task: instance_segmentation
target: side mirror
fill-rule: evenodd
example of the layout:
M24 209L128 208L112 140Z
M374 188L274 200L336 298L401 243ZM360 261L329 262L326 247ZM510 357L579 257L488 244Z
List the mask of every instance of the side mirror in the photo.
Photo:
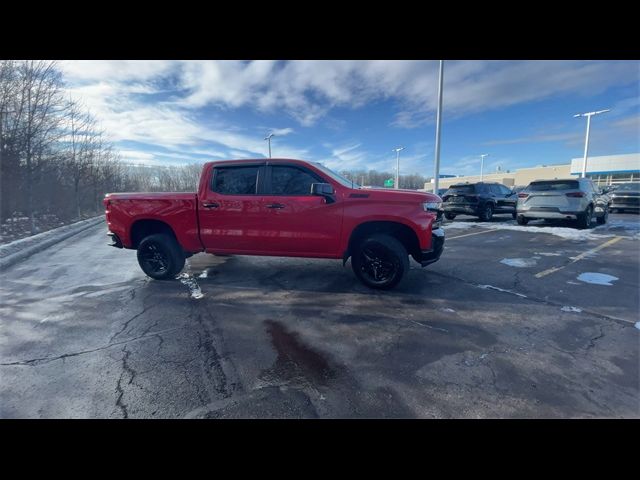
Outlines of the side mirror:
M327 203L333 203L335 200L334 195L335 191L331 184L325 183L311 183L311 195L322 196L327 200Z

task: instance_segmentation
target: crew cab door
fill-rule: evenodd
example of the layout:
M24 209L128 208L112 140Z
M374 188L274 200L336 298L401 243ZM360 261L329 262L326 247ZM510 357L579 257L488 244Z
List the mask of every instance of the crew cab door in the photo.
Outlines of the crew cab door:
M198 206L200 227L200 237L207 251L234 251L234 252L255 250L260 241L261 232L265 227L265 220L262 208L262 198L259 192L265 173L264 163L217 166L213 169L210 182L207 189Z
M330 183L319 174L299 165L274 164L266 166L266 178L264 194L262 198L262 211L266 227L262 240L262 249L270 254L277 255L333 257L338 254L339 244L342 222L342 206L340 200L332 201L321 196L311 195L311 183Z

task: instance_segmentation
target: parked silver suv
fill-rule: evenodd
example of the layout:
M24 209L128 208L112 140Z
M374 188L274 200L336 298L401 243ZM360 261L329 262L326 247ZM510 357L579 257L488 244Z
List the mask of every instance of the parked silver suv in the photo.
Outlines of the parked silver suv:
M601 193L589 178L576 178L572 179L542 180L532 182L522 191L518 195L516 210L517 214L517 224L526 225L529 220L540 219L575 220L578 228L589 228L594 216L599 224L603 224L607 221L609 208L609 198Z

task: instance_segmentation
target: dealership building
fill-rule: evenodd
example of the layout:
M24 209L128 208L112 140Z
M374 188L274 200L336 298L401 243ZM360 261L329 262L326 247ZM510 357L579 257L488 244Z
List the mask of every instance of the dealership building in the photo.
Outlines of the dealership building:
M588 157L586 177L592 178L599 186L632 181L640 181L640 153L628 154ZM509 187L524 186L535 180L547 180L563 178L579 177L582 171L583 158L573 158L570 164L544 165L528 168L523 168L511 171L483 174L483 182L499 182ZM467 182L472 183L480 181L480 175L471 176L439 177L439 188L446 188L454 184ZM425 190L433 191L433 179L425 184Z

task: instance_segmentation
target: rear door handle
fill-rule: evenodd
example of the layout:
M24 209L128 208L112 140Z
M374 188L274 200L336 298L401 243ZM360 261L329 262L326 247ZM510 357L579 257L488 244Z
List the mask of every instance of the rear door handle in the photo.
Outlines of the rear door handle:
M283 204L278 203L274 203L266 206L266 208L275 209L281 209L285 208L285 205Z
M210 202L212 203L203 203L203 207L208 208L218 208L219 206L219 204L215 202Z

